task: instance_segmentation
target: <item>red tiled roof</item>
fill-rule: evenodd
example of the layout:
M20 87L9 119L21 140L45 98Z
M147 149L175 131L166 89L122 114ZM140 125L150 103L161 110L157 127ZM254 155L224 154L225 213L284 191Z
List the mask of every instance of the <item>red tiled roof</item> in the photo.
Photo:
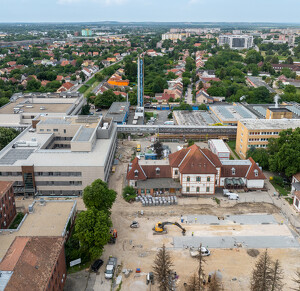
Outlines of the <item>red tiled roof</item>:
M194 144L190 148L189 146L189 151L183 160L179 165L179 169L181 174L203 174L217 174L217 171L215 167L211 162L203 153L198 146Z
M68 90L69 89L73 87L75 85L69 82L67 82L65 83L61 86Z
M169 160L170 166L174 168L177 167L178 167L179 164L185 156L187 154L188 150L187 148L176 152L169 155Z
M300 172L294 175L292 176L295 178L299 181L300 181Z
M239 177L245 178L247 173L249 169L249 165L222 165L221 170L221 177L227 178L228 177L236 177L241 178ZM232 174L232 169L234 168L235 170L235 175Z
M144 172L140 166L138 162L138 158L137 157L131 162L131 166L129 163L128 169L129 171L128 171L126 179L129 180L146 180L147 178L147 177ZM137 176L135 175L135 171L139 171L137 173ZM130 171L129 169L129 167L131 167Z
M171 167L168 165L143 165L142 167L148 179L159 178L172 178L172 176ZM156 169L159 168L160 170L158 175Z
M266 178L262 171L261 171L259 167L252 158L251 156L249 159L252 164L246 176L246 178L251 180L255 180L259 179L259 180L263 179L267 179ZM255 176L255 170L259 171L258 172L258 176Z
M25 290L30 290L34 291L39 290L46 290L50 278L53 270L57 262L58 257L64 246L64 238L60 237L16 237L0 264L0 270L14 271L5 288L6 291Z
M221 167L222 165L222 164L219 159L218 156L208 149L201 149L201 150L212 163L217 167Z

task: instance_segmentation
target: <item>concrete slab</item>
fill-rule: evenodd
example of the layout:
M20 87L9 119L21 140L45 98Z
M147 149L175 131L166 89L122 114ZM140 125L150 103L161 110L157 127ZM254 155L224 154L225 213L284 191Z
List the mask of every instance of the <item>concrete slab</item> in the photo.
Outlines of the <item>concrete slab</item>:
M197 248L201 244L209 248L233 248L240 244L245 248L299 248L300 246L296 239L291 236L248 236L230 237L226 236L220 237L209 237L191 236L189 237L174 237L173 240L174 248L186 248L190 247Z

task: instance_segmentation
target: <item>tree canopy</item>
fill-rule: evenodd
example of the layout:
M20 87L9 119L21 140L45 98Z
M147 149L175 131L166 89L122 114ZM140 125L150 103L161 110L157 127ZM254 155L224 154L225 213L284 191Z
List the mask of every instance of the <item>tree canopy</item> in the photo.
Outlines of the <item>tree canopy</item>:
M115 191L111 189L108 188L107 183L103 182L101 179L97 179L90 185L86 187L85 188L83 192L83 199L85 206L89 209L94 207L95 209L110 213L109 212L115 200L117 195Z
M20 133L16 130L11 128L6 128L0 127L0 149L2 149L14 139Z
M112 225L111 221L108 215L105 211L99 211L94 207L92 207L86 211L80 212L76 220L75 229L76 235L80 242L80 246L84 253L89 253L90 259L94 259L102 255L104 245L109 241L110 237L110 228Z

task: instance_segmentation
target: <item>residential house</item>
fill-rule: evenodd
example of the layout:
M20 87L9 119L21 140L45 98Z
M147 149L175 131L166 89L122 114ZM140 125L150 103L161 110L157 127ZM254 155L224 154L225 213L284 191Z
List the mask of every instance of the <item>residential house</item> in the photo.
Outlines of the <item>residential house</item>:
M212 97L207 93L205 89L200 89L196 94L196 103L199 104L203 104L214 103L214 101L213 97Z
M292 183L291 192L294 196L293 201L293 206L294 206L296 210L300 212L300 172L294 175L293 175L292 179Z

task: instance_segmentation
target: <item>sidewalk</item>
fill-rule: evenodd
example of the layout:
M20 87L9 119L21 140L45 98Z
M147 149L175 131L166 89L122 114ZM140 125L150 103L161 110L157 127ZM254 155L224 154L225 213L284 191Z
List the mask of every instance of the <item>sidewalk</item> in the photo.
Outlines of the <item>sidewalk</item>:
M274 205L281 209L281 214L285 217L286 221L296 228L299 234L300 232L300 213L296 211L292 205L290 205L284 198L286 197L278 197L278 195L274 196L274 193L278 193L274 187L269 181L270 176L272 176L272 173L268 172L264 172L265 175L267 179L265 183L267 190L268 188L268 193Z

